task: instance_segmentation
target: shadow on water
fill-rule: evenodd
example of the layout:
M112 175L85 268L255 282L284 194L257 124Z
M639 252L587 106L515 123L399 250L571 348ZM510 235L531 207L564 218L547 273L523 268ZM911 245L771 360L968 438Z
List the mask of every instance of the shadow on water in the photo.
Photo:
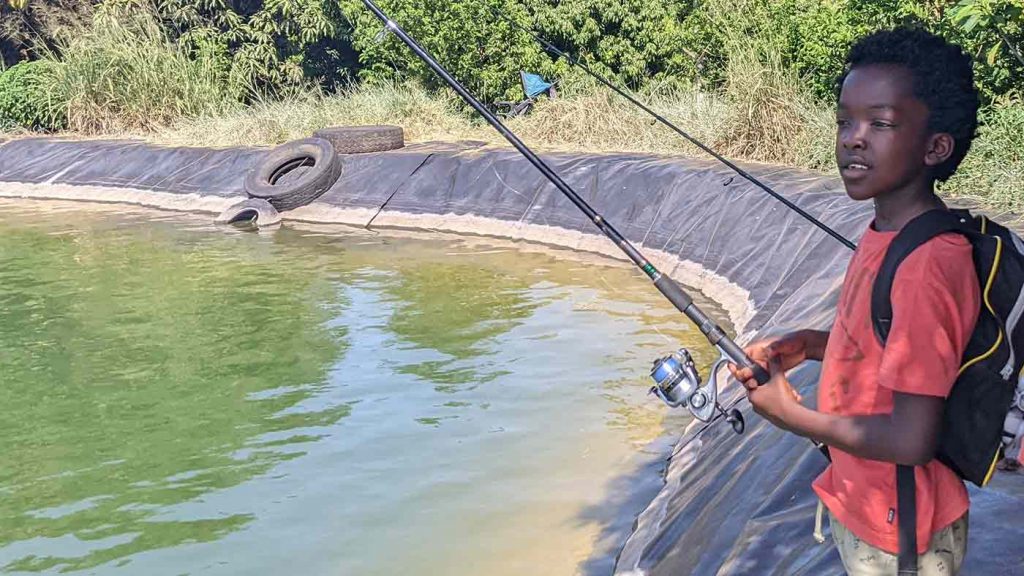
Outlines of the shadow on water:
M592 553L578 565L577 572L584 576L610 576L614 571L617 556L631 533L637 517L650 503L664 486L664 475L669 464L668 460L681 433L693 419L684 408L669 408L652 396L648 396L645 405L635 406L607 394L618 406L611 411L617 418L609 422L611 426L646 429L636 440L655 438L646 442L622 473L616 475L606 482L604 492L607 496L600 503L583 508L576 517L577 523L598 528ZM660 349L651 351L651 360L680 347L686 347L693 356L702 377L707 378L710 366L718 356L696 329L690 329L681 318L684 330L665 330L657 328L666 324L666 317L676 319L678 313L654 294L646 296L649 310L660 310L660 314L643 313L634 315L635 320L664 337L664 343ZM689 290L700 308L716 319L727 332L731 332L725 313L719 305L702 294ZM609 382L605 387L612 389L625 386L650 387L648 373L639 373L625 382ZM651 412L661 417L655 431L650 430ZM721 421L717 425L728 425Z
M0 428L0 571L81 570L126 558L139 552L219 539L246 526L254 515L239 513L180 519L168 513L169 508L244 482L265 473L280 462L302 455L301 444L318 439L318 429L341 420L350 412L349 404L303 409L317 395L330 365L346 352L345 330L325 328L325 319L346 303L299 267L278 266L273 258L232 245L200 248L177 235L160 236L159 228L133 227L126 233L108 225L20 225L10 216L0 223L0 309L6 310L0 328L0 401L4 414Z
M651 455L645 462L628 473L616 477L607 484L606 489L611 496L599 505L587 507L577 517L579 522L587 524L600 526L600 531L595 543L594 553L580 564L578 568L579 574L586 576L608 576L613 573L616 556L629 534L632 521L627 524L623 520L635 518L654 497L663 485L661 478L667 463L664 459L664 455L658 456Z

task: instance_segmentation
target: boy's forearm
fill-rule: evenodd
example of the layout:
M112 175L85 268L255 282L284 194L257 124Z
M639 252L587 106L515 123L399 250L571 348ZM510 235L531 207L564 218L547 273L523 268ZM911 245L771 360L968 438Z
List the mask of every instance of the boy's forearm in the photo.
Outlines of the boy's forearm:
M824 413L796 404L784 417L780 425L792 432L831 446L858 457L907 465L923 465L932 459L935 446L922 446L888 414L865 416L844 416Z
M808 344L814 344L809 346L806 352L808 359L813 360L820 361L824 358L824 353L830 333L829 331L812 330L808 330L809 335Z

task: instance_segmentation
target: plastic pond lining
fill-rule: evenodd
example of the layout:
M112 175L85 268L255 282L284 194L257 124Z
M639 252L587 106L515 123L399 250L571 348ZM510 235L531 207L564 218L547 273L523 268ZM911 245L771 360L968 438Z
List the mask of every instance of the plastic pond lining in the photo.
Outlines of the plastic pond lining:
M552 167L627 238L639 246L663 272L716 298L728 312L741 340L798 327L828 329L850 251L737 175L710 161L631 154L554 154L545 154ZM618 574L842 574L842 566L830 540L819 546L812 537L816 499L809 485L826 463L807 441L771 427L742 402L748 431L738 438L724 422L696 435L697 425L684 432L667 470L665 487L637 519L635 531L624 544L615 569ZM343 176L314 203L281 214L286 219L434 230L526 240L621 258L620 253L552 186L513 150L486 148L477 143L415 145L389 152L345 156ZM266 152L259 149L158 148L135 142L28 139L0 144L0 196L127 203L174 210L217 213L244 199L244 173ZM973 489L968 555L963 575L1024 574L1024 475L999 473L988 489ZM848 200L838 181L793 169L751 165L744 168L854 242L870 218L871 207ZM815 399L817 365L796 369L790 379L808 401ZM732 383L721 392L726 404L742 394Z

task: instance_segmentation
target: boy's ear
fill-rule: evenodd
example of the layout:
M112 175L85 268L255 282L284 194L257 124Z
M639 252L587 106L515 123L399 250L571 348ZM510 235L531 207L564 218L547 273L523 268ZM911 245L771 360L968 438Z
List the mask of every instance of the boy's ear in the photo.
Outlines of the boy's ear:
M929 141L925 157L925 164L928 166L938 166L944 162L952 155L955 143L955 141L951 134L942 132L933 134L929 137Z

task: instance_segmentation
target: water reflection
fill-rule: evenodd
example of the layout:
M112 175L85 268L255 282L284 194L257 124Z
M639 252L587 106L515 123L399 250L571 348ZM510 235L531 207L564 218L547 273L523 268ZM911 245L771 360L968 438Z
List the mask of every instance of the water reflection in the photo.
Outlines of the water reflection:
M351 411L349 404L295 410L316 395L328 369L346 350L346 331L326 328L327 308L345 305L317 286L315 277L227 246L198 247L138 226L125 233L105 227L76 229L45 219L29 225L7 212L0 225L0 405L4 411L0 424L0 550L16 542L0 558L2 571L77 570L91 567L147 550L218 539L251 521L251 513L182 520L166 519L159 511L244 482L301 453L279 448L317 439L305 432L337 422ZM263 440L272 433L285 434L273 441Z
M398 373L413 375L432 383L438 392L452 392L462 387L484 384L508 372L488 366L483 360L494 351L489 345L498 336L521 324L541 304L527 297L528 280L522 276L514 276L500 269L441 261L427 268L399 264L398 279L383 289L395 301L395 311L388 323L389 329L404 341L418 347L435 351L439 358L397 366Z

